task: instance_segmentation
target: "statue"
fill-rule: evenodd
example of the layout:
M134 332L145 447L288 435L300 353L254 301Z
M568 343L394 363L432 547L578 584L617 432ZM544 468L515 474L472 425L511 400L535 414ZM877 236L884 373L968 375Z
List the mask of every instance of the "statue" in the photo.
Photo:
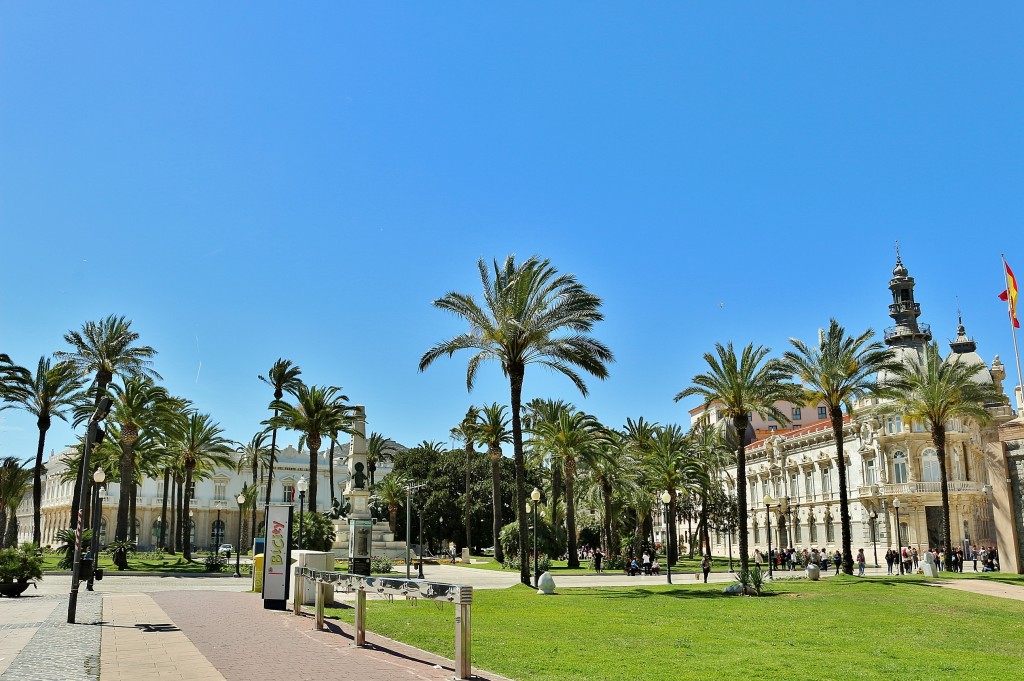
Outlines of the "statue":
M364 471L364 464L361 462L357 462L354 467L354 473L353 477L354 481L354 487L357 489L364 489L366 477Z

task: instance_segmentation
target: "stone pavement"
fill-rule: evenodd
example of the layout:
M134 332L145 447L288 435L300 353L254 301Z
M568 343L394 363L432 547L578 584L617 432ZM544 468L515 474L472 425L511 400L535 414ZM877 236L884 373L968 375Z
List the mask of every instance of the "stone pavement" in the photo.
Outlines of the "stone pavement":
M87 592L82 588L77 605L77 621L87 624L67 624L67 596L21 596L28 605L18 605L8 614L9 599L5 599L0 608L0 627L6 630L13 625L21 624L23 630L34 631L28 639L5 639L9 653L17 654L0 676L3 681L97 681L99 672L100 627L95 625L100 621L102 603L101 594ZM20 650L13 649L17 642L21 644ZM37 619L49 610L44 619ZM10 620L22 619L21 623Z
M1024 587L992 580L976 579L964 579L930 583L933 586L960 590L985 595L1024 601Z

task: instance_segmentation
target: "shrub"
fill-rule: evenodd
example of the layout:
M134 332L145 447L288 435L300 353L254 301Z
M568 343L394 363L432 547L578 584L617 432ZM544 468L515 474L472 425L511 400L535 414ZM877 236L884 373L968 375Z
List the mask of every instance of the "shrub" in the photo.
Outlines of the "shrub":
M0 550L0 582L8 583L13 582L25 582L42 579L42 559L37 553L36 545L29 543L25 543L19 548L9 548Z
M227 566L227 560L225 556L217 553L211 553L206 556L204 562L205 568L207 572L221 572Z
M370 569L372 574L388 574L392 572L393 566L393 561L387 556L372 556Z
M507 555L503 564L503 568L507 570L516 571L520 571L520 560L518 555ZM550 570L551 564L550 556L541 553L538 558L539 569L542 573ZM530 560L530 567L531 571L537 569L531 555Z
M302 532L299 538L301 548L306 550L328 552L332 549L335 539L335 533L333 524L330 518L320 513L302 513ZM293 531L298 532L298 521L292 524Z
M556 531L550 524L538 514L537 551L542 554L557 555L565 552L566 538L564 529L560 528ZM519 536L518 522L513 522L504 526L498 536L505 556L510 556L519 552L518 540ZM533 544L533 533L531 532L528 538L531 551Z
M626 561L625 557L619 555L617 556L610 556L606 557L602 565L602 570L625 570Z

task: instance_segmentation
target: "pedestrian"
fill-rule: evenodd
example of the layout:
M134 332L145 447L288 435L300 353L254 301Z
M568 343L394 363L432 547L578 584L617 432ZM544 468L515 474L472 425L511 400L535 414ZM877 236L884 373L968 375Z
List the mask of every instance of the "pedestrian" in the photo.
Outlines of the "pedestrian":
M856 557L856 561L858 566L858 577L865 577L865 562L864 548L859 549Z
M712 564L710 553L706 553L702 561L701 566L703 573L704 583L706 584L708 581L708 576L711 570Z
M755 567L760 567L763 560L762 554L759 548L756 548L754 552Z
M593 557L593 561L595 569L597 573L601 573L602 569L602 562L604 555L600 547L598 547L594 550Z
M919 567L919 551L914 547L911 551L912 558L912 562L913 570L916 571Z
M651 574L651 557L649 552L645 550L642 556L642 563L644 574L649 575Z
M839 550L836 550L833 556L833 560L835 564L835 575L839 575L842 562L842 555Z

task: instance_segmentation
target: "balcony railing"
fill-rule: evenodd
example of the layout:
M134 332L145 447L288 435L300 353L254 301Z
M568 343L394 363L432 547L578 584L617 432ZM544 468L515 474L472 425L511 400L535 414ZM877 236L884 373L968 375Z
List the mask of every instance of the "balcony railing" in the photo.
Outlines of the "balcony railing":
M913 312L920 315L920 303L902 302L897 302L899 303L890 304L889 307L890 314L897 314L903 312Z
M907 330L905 327L897 326L887 327L884 331L884 338L888 340L896 336L907 334L911 334L914 332ZM917 335L924 335L930 337L931 335L930 325L928 324L922 323L918 325L919 330Z
M923 493L941 493L941 482L910 482L906 483L879 485L879 493L884 496L894 496ZM948 489L949 493L968 492L982 492L982 483L975 481L948 481Z

